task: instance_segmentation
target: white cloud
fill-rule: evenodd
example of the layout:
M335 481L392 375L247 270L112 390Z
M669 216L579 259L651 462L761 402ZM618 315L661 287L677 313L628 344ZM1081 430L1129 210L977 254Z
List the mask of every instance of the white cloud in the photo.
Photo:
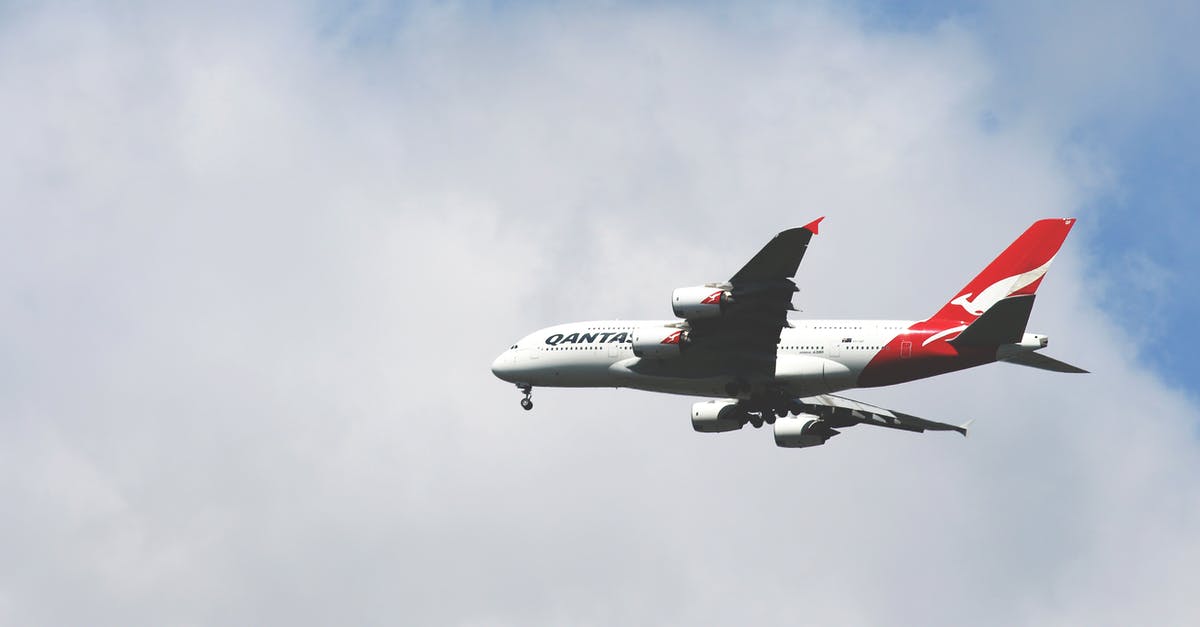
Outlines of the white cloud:
M782 10L732 21L670 9L521 10L492 21L464 8L417 8L396 18L396 34L361 46L303 14L255 12L237 18L170 11L109 15L98 9L35 9L13 16L0 39L0 134L12 139L0 154L3 268L0 467L5 567L0 569L0 617L17 624L307 623L596 624L1187 622L1197 549L1195 407L1129 362L1123 325L1095 308L1083 283L1086 239L1071 239L1045 284L1034 324L1054 337L1054 354L1097 371L1075 379L1000 365L861 396L934 417L976 416L976 438L851 431L821 450L777 451L767 433L692 434L685 399L628 392L539 390L532 415L486 369L493 355L529 329L569 318L665 316L671 287L728 276L775 230L829 214L801 270L799 303L810 315L920 316L933 310L1035 216L1076 212L1090 189L1077 161L1061 163L1058 139L1035 121L994 129L980 123L998 89L970 34L949 26L923 37L861 32L848 17L811 9Z

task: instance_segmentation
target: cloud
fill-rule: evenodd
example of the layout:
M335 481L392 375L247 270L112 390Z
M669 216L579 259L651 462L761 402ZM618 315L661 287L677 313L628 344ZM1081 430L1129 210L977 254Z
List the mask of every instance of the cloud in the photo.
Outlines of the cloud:
M1150 2L1134 7L1116 3L1064 3L995 2L978 4L970 22L1004 90L994 106L998 126L1015 119L1039 124L1046 132L1062 136L1067 152L1078 146L1087 166L1072 177L1078 181L1095 178L1090 204L1100 207L1085 225L1099 252L1090 267L1096 278L1134 289L1147 280L1145 270L1194 267L1200 261L1189 239L1198 226L1192 200L1197 192L1193 176L1200 135L1193 131L1193 103L1200 88L1200 66L1191 35L1200 19L1197 7L1171 2ZM1117 288L1103 301L1108 309L1126 309L1117 316L1142 328L1137 332L1150 341L1138 342L1141 358L1177 385L1189 386L1200 373L1174 346L1198 343L1192 322L1200 308L1196 295L1172 280L1172 288L1154 293L1144 289L1135 298ZM1144 315L1148 308L1164 315Z
M776 230L829 215L800 272L804 315L921 317L933 310L1036 216L1078 213L1093 188L1045 125L985 123L1000 85L972 35L950 24L925 34L866 33L851 16L813 8L775 8L756 16L650 8L485 10L464 6L411 8L374 20L390 25L363 42L361 21L280 9L231 17L189 9L34 8L15 12L0 36L0 132L11 141L1 154L3 385L0 490L5 506L0 618L17 624L308 623L534 624L691 623L1187 623L1197 552L1196 406L1126 359L1130 338L1087 289L1088 239L1070 239L1045 283L1033 324L1053 337L1053 354L1097 371L1074 379L1000 365L858 396L934 418L977 417L972 439L856 431L814 451L778 451L766 433L692 434L685 399L611 390L537 390L538 410L521 413L516 391L490 377L490 358L530 329L571 318L665 316L672 287L727 277Z

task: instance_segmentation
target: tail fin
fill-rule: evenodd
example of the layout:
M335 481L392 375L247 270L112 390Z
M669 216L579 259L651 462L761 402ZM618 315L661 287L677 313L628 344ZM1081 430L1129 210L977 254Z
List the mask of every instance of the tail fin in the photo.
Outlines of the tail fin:
M997 303L1011 296L1030 295L1034 294L1052 261L1075 222L1074 218L1053 218L1040 220L1034 223L981 272L936 313L930 318L972 322Z

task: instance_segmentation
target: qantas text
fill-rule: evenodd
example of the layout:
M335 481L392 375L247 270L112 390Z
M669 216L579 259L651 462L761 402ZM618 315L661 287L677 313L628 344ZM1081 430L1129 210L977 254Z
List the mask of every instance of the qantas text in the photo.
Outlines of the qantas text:
M597 343L622 343L628 341L628 332L597 332L595 333L572 333L564 336L563 334L553 334L545 339L546 345L556 346L560 344Z

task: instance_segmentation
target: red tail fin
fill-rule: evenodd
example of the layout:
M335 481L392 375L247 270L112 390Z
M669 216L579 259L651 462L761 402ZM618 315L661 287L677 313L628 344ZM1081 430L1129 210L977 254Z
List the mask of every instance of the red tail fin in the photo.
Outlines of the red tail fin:
M1000 300L1013 295L1033 294L1037 289L1049 266L1075 222L1074 218L1041 219L1032 225L931 318L971 322Z

